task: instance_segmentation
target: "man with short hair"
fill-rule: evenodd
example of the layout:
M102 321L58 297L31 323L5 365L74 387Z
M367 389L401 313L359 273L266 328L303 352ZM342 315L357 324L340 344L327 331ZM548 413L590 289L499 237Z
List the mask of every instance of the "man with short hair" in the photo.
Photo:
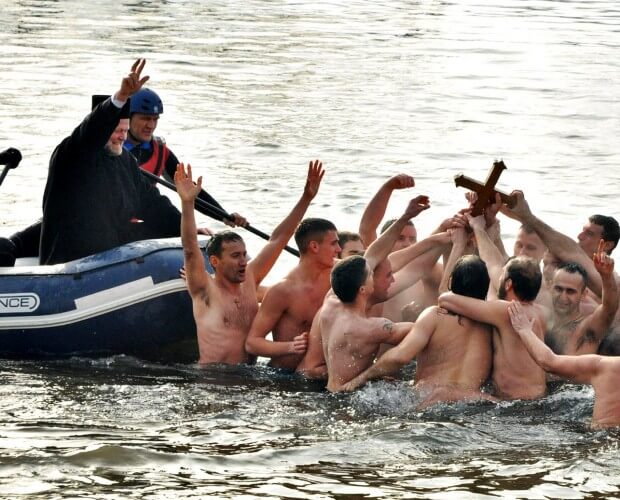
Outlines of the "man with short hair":
M180 214L175 207L140 175L135 160L122 148L129 126L124 109L127 101L149 78L140 76L146 62L141 58L134 63L128 76L124 78L117 93L98 105L94 109L71 134L60 143L52 154L43 200L43 217L40 246L40 264L53 264L70 261L141 239L130 219L137 216L157 232L160 237L171 237L179 234Z
M490 326L461 316L442 314L438 306L431 306L423 311L411 330L401 342L381 356L373 365L345 385L344 390L353 390L371 380L394 374L401 368L416 358L415 385L423 399L421 406L425 407L440 401L452 401L490 398L480 390L491 372L493 354ZM477 255L460 256L467 245L467 236L463 228L452 231L454 239L452 251L445 268L445 276L449 276L449 286L453 293L484 300L488 292L489 278L485 263Z
M620 371L620 358L592 354L575 356L567 355L557 355L546 345L541 341L539 336L533 331L533 321L518 302L512 302L509 307L509 313L512 326L519 336L533 359L545 371L580 384L591 384L595 393L592 417L592 426L596 428L615 427L620 426Z
M534 229L526 224L520 226L515 239L513 250L513 256L524 256L532 258L537 262L541 262L546 251L546 247L544 243L537 234Z
M269 271L288 242L312 200L316 196L324 173L321 162L317 160L309 165L307 179L302 196L290 213L272 233L268 242L254 258L248 262L245 244L240 236L233 232L228 231L215 235L207 247L209 261L215 272L214 278L206 272L204 260L197 239L194 212L194 202L201 189L202 181L200 176L195 185L192 179L191 167L180 164L175 175L175 183L182 202L182 224L181 228L188 290L191 296L196 324L201 363L216 363L237 364L251 361L245 349L246 338L258 309L257 288Z
M327 389L333 392L342 391L345 384L354 378L371 365L382 343L397 344L411 328L412 324L407 322L393 323L388 319L368 316L368 301L374 292L373 272L380 262L385 260L393 244L407 221L429 207L428 197L419 196L410 201L404 213L389 229L370 245L364 257L354 256L339 262L332 271L331 282L333 293L328 296L317 315L314 327L320 336L328 375Z
M609 331L618 308L618 287L613 275L614 262L605 251L605 245L602 238L593 258L594 265L601 278L603 284L602 293L602 301L591 314L583 315L579 305L587 293L586 284L588 280L587 271L578 263L563 263L558 266L552 279L551 290L553 309L552 322L544 338L545 342L556 354L575 355L596 353L603 338Z
M337 230L333 223L325 219L317 218L307 218L300 223L295 233L295 238L300 254L299 262L284 279L270 287L266 293L251 327L246 343L246 349L251 354L271 358L270 366L294 371L307 350L307 338L314 316L321 305L330 286L329 279L331 270L340 251ZM272 332L273 341L266 339L268 332Z

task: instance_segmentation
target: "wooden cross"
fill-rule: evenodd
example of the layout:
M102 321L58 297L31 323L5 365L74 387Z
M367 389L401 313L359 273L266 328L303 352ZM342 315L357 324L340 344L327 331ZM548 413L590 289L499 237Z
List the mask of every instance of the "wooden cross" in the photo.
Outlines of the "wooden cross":
M503 170L507 168L501 160L493 163L493 167L484 184L462 174L456 175L454 179L456 187L463 187L469 190L477 193L477 200L471 212L472 216L477 216L482 214L486 206L494 202L496 193L500 195L502 202L506 204L511 208L515 207L516 201L514 197L494 188Z

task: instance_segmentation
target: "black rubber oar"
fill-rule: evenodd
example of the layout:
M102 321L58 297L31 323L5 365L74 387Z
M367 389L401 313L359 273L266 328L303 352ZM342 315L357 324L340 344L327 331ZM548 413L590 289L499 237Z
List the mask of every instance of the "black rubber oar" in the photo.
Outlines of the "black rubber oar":
M5 167L0 175L0 185L1 185L9 170L17 167L20 162L22 158L20 151L14 148L9 148L4 151L0 153L0 165L5 165Z
M230 221L234 221L234 217L223 209L214 205L208 203L201 199L197 198L195 201L195 208L204 215L214 218L214 214ZM140 169L140 172L148 178L176 192L176 186L173 184L147 171ZM243 228L256 235L266 240L270 239L269 235L253 227L249 224L246 224ZM300 257L299 251L289 246L285 246L284 249L293 255Z

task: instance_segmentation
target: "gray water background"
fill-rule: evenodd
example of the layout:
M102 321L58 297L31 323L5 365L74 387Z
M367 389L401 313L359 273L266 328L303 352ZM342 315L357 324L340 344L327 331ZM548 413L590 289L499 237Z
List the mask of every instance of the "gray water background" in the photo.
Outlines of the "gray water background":
M328 174L308 215L331 218L342 229L356 229L363 207L381 183L394 173L407 172L416 178L414 193L396 192L387 213L396 216L413 193L429 194L433 207L416 221L422 236L464 204L451 179L460 172L483 180L494 159L502 158L508 167L498 185L504 189L522 188L535 212L567 234L576 235L590 213L618 215L620 7L613 1L333 1L212 2L190 1L2 1L0 21L0 149L17 146L25 157L0 188L0 235L5 236L38 218L50 153L89 110L91 93L113 93L136 57L146 57L150 86L162 96L165 108L158 129L176 154L205 176L205 186L227 209L245 214L256 227L269 232L293 205L302 188L308 160L322 158ZM556 386L548 397L538 402L440 405L423 413L414 410L417 397L404 382L374 384L353 395L336 397L311 384L263 367L199 369L192 365L156 365L123 356L98 360L0 361L0 497L5 498L279 498L602 498L619 496L617 433L587 430L593 397L590 387ZM273 282L295 263L285 254L266 281ZM517 225L503 220L503 234L510 247ZM262 242L248 235L249 250L256 253ZM203 218L203 226L222 227Z

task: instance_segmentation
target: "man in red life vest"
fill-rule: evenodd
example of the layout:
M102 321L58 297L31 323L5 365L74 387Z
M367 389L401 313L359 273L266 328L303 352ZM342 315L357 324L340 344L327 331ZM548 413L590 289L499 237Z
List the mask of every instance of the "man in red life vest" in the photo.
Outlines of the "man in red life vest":
M166 180L173 182L174 176L179 160L166 144L162 137L153 136L158 123L159 117L163 112L163 104L157 93L147 88L143 88L130 99L130 127L127 138L123 145L125 149L133 155L142 169L159 176L163 175ZM210 195L203 189L197 197L202 200L221 209L223 207ZM244 226L247 220L234 212L235 221L228 225ZM222 217L214 213L212 217L222 221Z

